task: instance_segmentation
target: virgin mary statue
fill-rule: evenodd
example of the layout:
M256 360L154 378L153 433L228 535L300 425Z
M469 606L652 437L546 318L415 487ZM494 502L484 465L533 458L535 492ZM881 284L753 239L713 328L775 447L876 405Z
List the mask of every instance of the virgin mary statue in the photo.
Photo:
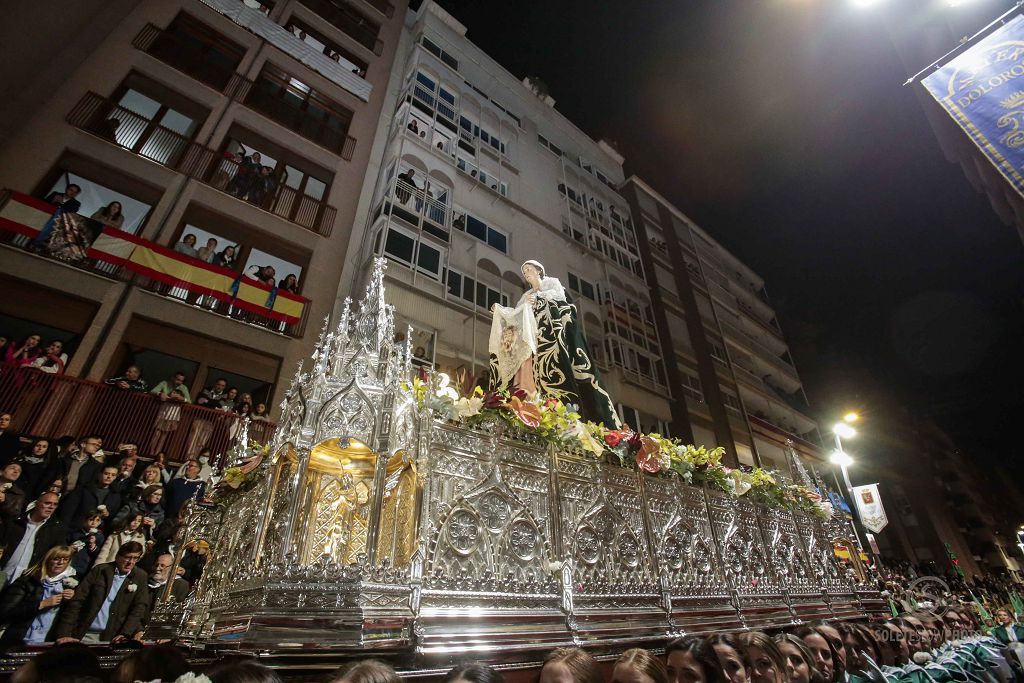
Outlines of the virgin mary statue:
M578 309L557 278L546 276L543 264L530 260L522 264L522 274L529 287L514 309L495 304L492 308L493 317L489 343L492 386L501 391L515 387L523 390L532 397L554 397L567 404L576 404L583 419L602 424L609 428L619 428L620 423L609 394L600 386L598 369L593 364L579 319Z

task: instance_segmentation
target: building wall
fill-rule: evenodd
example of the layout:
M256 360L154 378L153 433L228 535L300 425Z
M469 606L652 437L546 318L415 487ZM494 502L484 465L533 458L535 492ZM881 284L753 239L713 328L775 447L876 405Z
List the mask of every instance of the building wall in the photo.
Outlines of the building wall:
M106 3L76 3L33 22L28 3L16 3L19 20L6 22L7 30L18 27L17 55L36 55L40 45L55 59L11 59L3 65L3 81L14 86L11 105L0 117L0 130L12 132L0 141L0 186L27 193L44 193L59 179L58 169L68 169L152 205L139 236L172 248L192 225L301 268L300 294L308 299L305 328L289 333L214 314L204 307L149 291L121 278L104 277L9 247L2 247L6 277L33 285L30 305L5 303L0 313L44 325L42 310L58 310L71 298L89 303L95 315L87 325L75 318L74 333L79 334L68 372L95 380L121 370L127 348L138 348L140 338L163 352L244 375L256 374L283 390L298 361L307 356L323 319L334 306L363 184L406 7L400 0L389 9L385 3L353 0L346 7L368 25L379 26L379 44L369 47L365 38L327 21L299 0L278 0L258 23L283 26L297 20L316 27L325 41L368 66L355 87L319 62L316 70L284 50L292 35L252 33L215 8L241 8L242 2L185 0L123 1ZM311 169L331 182L320 201L337 211L318 231L239 199L169 164L157 163L70 122L89 92L98 100L117 96L130 87L177 111L199 112L195 129L186 133L191 145L217 152L242 130L251 148L266 144L281 161L300 168L287 170L293 182ZM311 139L299 125L284 125L247 104L245 80L255 81L269 63L352 113L344 148ZM203 64L172 65L141 46L148 31L163 34L182 12L241 48L242 57L227 88L212 87L196 76ZM308 180L306 193L316 193L315 181Z

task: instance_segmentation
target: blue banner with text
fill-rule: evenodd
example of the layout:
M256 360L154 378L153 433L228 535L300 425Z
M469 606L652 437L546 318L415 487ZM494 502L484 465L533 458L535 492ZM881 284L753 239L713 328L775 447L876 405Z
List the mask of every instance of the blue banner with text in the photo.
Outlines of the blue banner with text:
M1024 195L1024 16L1016 16L923 80L926 89L973 141L1018 193Z

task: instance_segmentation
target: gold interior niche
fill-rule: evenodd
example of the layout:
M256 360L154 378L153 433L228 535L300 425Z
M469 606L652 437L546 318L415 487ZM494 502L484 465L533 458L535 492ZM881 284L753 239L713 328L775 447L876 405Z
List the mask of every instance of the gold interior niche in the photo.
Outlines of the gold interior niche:
M306 530L301 555L305 562L312 563L325 554L342 564L354 563L360 554L366 553L374 474L378 456L364 443L356 439L333 438L319 443L310 452L306 483L305 514L301 515Z
M418 480L412 458L404 451L398 451L388 461L386 465L384 489L377 546L378 559L386 559L394 566L404 566L410 561L415 545Z

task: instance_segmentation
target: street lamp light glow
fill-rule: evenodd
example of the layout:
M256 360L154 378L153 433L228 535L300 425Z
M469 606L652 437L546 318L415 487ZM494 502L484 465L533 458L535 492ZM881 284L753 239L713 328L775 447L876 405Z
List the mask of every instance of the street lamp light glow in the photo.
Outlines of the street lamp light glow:
M861 8L867 8L880 3L881 0L850 0L851 4L856 7Z
M857 433L856 429L846 422L840 422L833 426L833 433L842 438L847 439L855 437Z
M844 451L836 450L831 453L830 458L830 462L840 467L845 468L852 466L853 462L854 462L852 457Z
M850 424L856 423L860 418L859 413L851 411L847 413L843 416L843 421Z

